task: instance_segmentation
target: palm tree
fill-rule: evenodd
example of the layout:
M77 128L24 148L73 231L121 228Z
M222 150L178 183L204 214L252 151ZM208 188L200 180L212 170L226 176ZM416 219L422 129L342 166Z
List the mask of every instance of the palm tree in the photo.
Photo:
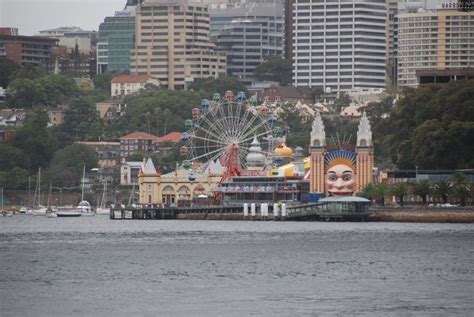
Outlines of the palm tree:
M386 196L388 192L388 188L386 184L382 183L375 184L375 187L374 194L376 201L378 201L383 207L385 203L385 196Z
M366 185L363 190L360 194L360 196L364 197L370 200L374 199L375 197L375 185L371 183L370 183Z
M431 190L431 182L427 179L422 179L413 185L413 193L421 197L424 206L425 206L427 202L427 196L430 194Z
M404 204L404 197L408 195L408 192L409 188L407 183L401 182L392 185L389 190L390 194L398 198L398 200L401 206L405 205Z
M446 180L441 180L436 182L435 182L432 187L432 191L435 196L441 199L443 204L446 204L448 200L448 196L451 194L452 190L452 185L450 181Z
M456 172L451 178L453 186L453 196L457 198L460 202L461 206L465 206L466 199L469 198L470 194L470 185L464 173L460 172Z

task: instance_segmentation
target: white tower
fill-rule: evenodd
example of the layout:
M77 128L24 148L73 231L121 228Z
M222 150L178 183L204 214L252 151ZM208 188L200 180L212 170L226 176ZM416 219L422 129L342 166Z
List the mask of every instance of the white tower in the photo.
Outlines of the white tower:
M372 183L373 179L373 174L374 162L373 151L372 134L370 124L365 112L365 110L360 120L357 134L356 155L356 192L362 192L367 185L367 184Z
M310 144L311 148L314 147L324 147L326 144L326 138L325 134L324 125L323 123L319 112L317 112L312 124L311 139Z
M372 142L372 134L371 130L370 123L366 115L365 111L364 111L360 119L357 135L357 147L370 147L373 145Z
M324 193L324 160L326 141L324 126L319 112L317 112L312 125L311 137L310 142L311 164L310 192L315 193Z

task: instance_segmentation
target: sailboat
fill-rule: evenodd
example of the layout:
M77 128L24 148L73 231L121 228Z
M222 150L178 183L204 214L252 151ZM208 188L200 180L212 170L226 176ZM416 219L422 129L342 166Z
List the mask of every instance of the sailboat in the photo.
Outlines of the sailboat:
M35 191L35 195L33 203L33 208L31 212L32 216L45 216L46 214L47 208L41 205L41 166L38 171L37 181Z
M50 185L48 195L47 207L46 216L49 218L57 218L57 215L54 209L51 205L52 186L52 183L50 183Z
M96 209L96 214L99 215L109 215L110 213L110 209L108 208L106 208L107 190L107 180L105 179L100 202L97 208Z
M84 216L95 216L95 214L92 210L90 203L88 201L84 200L84 192L85 172L85 165L83 168L82 184L81 185L82 189L81 200L78 205L76 209L79 212Z

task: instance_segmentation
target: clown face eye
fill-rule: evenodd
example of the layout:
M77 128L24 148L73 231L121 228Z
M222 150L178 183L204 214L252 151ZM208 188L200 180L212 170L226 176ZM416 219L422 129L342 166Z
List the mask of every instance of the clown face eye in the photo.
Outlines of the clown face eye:
M337 180L337 177L332 175L333 176L329 176L328 180L334 182Z
M352 176L350 175L345 175L343 178L344 181L348 181L352 180Z

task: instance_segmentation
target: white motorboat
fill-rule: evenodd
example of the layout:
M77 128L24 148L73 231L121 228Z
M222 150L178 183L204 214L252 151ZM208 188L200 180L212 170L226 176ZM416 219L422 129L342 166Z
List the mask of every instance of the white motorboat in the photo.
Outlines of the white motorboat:
M47 212L47 208L46 207L38 206L38 207L32 210L31 214L34 216L45 216Z
M80 217L82 214L79 212L75 210L62 210L57 212L56 213L57 217Z
M27 214L28 208L26 207L21 207L19 211L21 215L22 214Z

